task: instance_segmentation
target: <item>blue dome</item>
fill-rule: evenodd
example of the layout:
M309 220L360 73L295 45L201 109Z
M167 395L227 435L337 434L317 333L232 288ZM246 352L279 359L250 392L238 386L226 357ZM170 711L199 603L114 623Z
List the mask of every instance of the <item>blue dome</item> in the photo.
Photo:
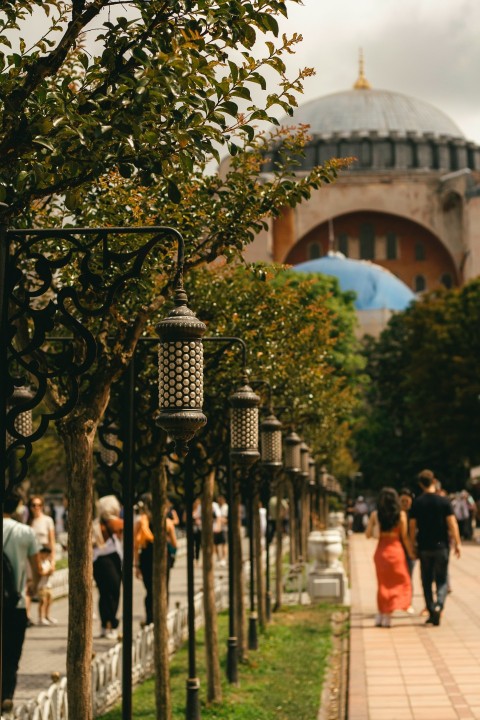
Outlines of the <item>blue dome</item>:
M415 297L414 293L399 279L389 271L382 267L371 262L346 258L340 253L330 253L323 257L298 264L293 267L295 271L307 273L317 273L337 277L342 291L352 291L356 293L355 306L357 310L372 310L385 309L397 311L405 310Z

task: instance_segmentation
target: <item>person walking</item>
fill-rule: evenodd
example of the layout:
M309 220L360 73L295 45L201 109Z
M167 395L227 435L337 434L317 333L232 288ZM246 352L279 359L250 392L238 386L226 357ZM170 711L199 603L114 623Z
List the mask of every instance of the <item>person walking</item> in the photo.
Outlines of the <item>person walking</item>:
M405 550L411 557L413 553L408 534L407 517L405 512L401 509L398 494L393 488L385 487L380 491L377 504L377 510L371 513L365 532L367 538L378 537L378 542L374 557L377 580L377 600L378 612L375 619L375 626L390 628L391 624L391 616L394 611L399 610L408 611L411 606L412 590L411 581L405 555Z
M26 572L27 560L31 571L31 581L27 592L35 593L41 573L39 550L39 545L34 532L31 527L17 521L13 517L21 500L19 494L13 493L4 499L3 522L3 549L11 565L18 600L9 604L4 602L3 611L2 679L2 711L7 712L11 711L13 707L13 698L16 686L18 668L23 646L27 624L26 601Z
M412 546L420 561L421 577L422 584L428 616L425 624L439 625L448 590L448 569L450 542L453 546L455 555L459 559L461 552L461 543L457 522L449 499L437 494L434 473L427 469L419 473L418 482L422 493L413 503L410 511L409 532ZM435 584L435 595L433 588Z
M217 501L212 502L213 520L213 539L216 556L216 559L220 567L226 567L226 547L228 524L228 506L223 496L219 495Z
M41 557L46 566L48 562L49 569L41 583L42 595L44 590L50 589L50 576L55 572L55 528L53 518L44 512L44 498L40 495L31 495L28 505L29 513L28 523L34 532L40 547ZM50 603L44 603L42 598L39 605L39 610L38 625L56 625L58 621L54 618L50 616ZM30 626L34 624L31 618L31 597L35 597L31 592L26 595L27 625ZM27 583L31 583L31 575L29 567L27 565Z
M100 498L97 502L97 517L93 523L93 573L99 594L99 611L101 622L101 637L111 640L117 640L118 636L117 630L119 623L117 615L119 605L122 577L122 568L123 550L121 541L123 533L123 520L120 516L121 512L120 502L113 494Z
M139 505L140 514L134 528L134 558L135 574L138 579L142 579L146 592L144 603L146 617L145 626L154 622L153 613L153 548L154 536L152 530L152 497L150 493L145 493L141 498ZM166 526L166 537L167 551L166 574L167 600L168 605L170 571L174 564L177 546L177 541L174 521L168 517L168 507L165 520Z

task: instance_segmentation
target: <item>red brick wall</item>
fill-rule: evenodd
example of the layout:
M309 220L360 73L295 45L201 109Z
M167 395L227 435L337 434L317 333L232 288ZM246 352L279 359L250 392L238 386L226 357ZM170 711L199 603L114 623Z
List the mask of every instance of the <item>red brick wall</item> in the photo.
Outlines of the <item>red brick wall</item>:
M332 221L336 242L340 234L346 234L349 239L354 238L359 239L361 224L371 224L375 229L376 246L379 238L384 237L389 233L394 233L397 238L397 260L380 259L376 257L373 261L389 270L414 290L414 280L417 275L425 276L427 290L439 287L442 274L450 273L454 285L459 285L459 278L451 256L437 238L425 228L407 219L386 214L364 211L337 217ZM328 223L324 223L313 230L288 251L283 262L294 265L309 260L308 246L315 242L321 245L323 255L328 251ZM425 260L415 260L415 245L418 241L424 244L425 252Z

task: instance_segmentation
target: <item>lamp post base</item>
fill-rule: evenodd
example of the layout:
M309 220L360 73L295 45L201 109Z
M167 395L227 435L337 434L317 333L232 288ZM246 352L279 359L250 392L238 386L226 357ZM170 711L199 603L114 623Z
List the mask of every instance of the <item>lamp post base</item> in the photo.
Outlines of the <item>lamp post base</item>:
M257 622L258 617L256 612L252 611L249 618L248 639L248 650L257 650L258 648Z
M272 609L272 593L269 591L267 591L265 597L265 601L266 619L268 622L271 621Z
M186 714L186 720L200 720L201 715L200 714L199 691L200 683L198 678L188 678L186 684L187 691Z
M227 653L227 678L229 683L233 684L238 685L238 654L237 637L229 637L227 645L228 648Z

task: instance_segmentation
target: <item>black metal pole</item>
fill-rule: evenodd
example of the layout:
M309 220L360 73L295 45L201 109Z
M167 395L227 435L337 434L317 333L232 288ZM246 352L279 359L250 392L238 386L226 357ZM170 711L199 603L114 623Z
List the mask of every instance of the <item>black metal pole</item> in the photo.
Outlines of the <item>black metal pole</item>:
M250 579L250 609L248 635L248 648L251 650L258 650L257 620L257 614L255 608L255 572L254 549L254 523L253 510L254 504L253 500L254 490L254 480L252 475L249 485L249 514L250 536L249 541ZM245 479L248 483L248 471L245 472Z
M186 700L186 720L200 720L199 690L200 684L199 680L196 676L195 620L194 589L194 553L193 520L194 485L193 470L191 454L186 455L184 468L185 480L186 518L187 542L187 590L188 612L188 676L186 686L187 695Z
M267 621L271 621L271 613L272 597L270 587L270 556L269 529L270 519L269 515L270 491L270 486L274 478L274 471L266 470L266 476L264 480L264 490L262 500L265 508L266 514L265 546L266 552L266 562L265 605L266 617Z
M229 510L228 525L228 539L229 587L229 634L227 646L227 679L232 684L238 684L238 644L235 623L236 618L235 613L236 609L235 586L235 563L234 530L232 516L232 512L234 500L232 469L231 460L229 455L227 462L228 463L227 472L227 502Z
M124 519L124 547L123 570L123 632L122 655L122 720L131 720L132 716L132 654L133 634L132 630L133 618L133 464L134 460L133 441L134 406L135 384L135 364L134 357L132 357L125 379L126 393L126 400L124 430L123 493Z
M1 223L0 228L0 371L2 380L0 384L0 478L1 483L0 492L0 509L2 513L2 524L0 538L0 547L3 556L3 506L7 481L6 443L7 386L5 380L8 376L7 367L7 340L8 306L7 279L9 256L9 243L5 225ZM0 572L0 699L2 695L2 682L3 606L3 563Z

